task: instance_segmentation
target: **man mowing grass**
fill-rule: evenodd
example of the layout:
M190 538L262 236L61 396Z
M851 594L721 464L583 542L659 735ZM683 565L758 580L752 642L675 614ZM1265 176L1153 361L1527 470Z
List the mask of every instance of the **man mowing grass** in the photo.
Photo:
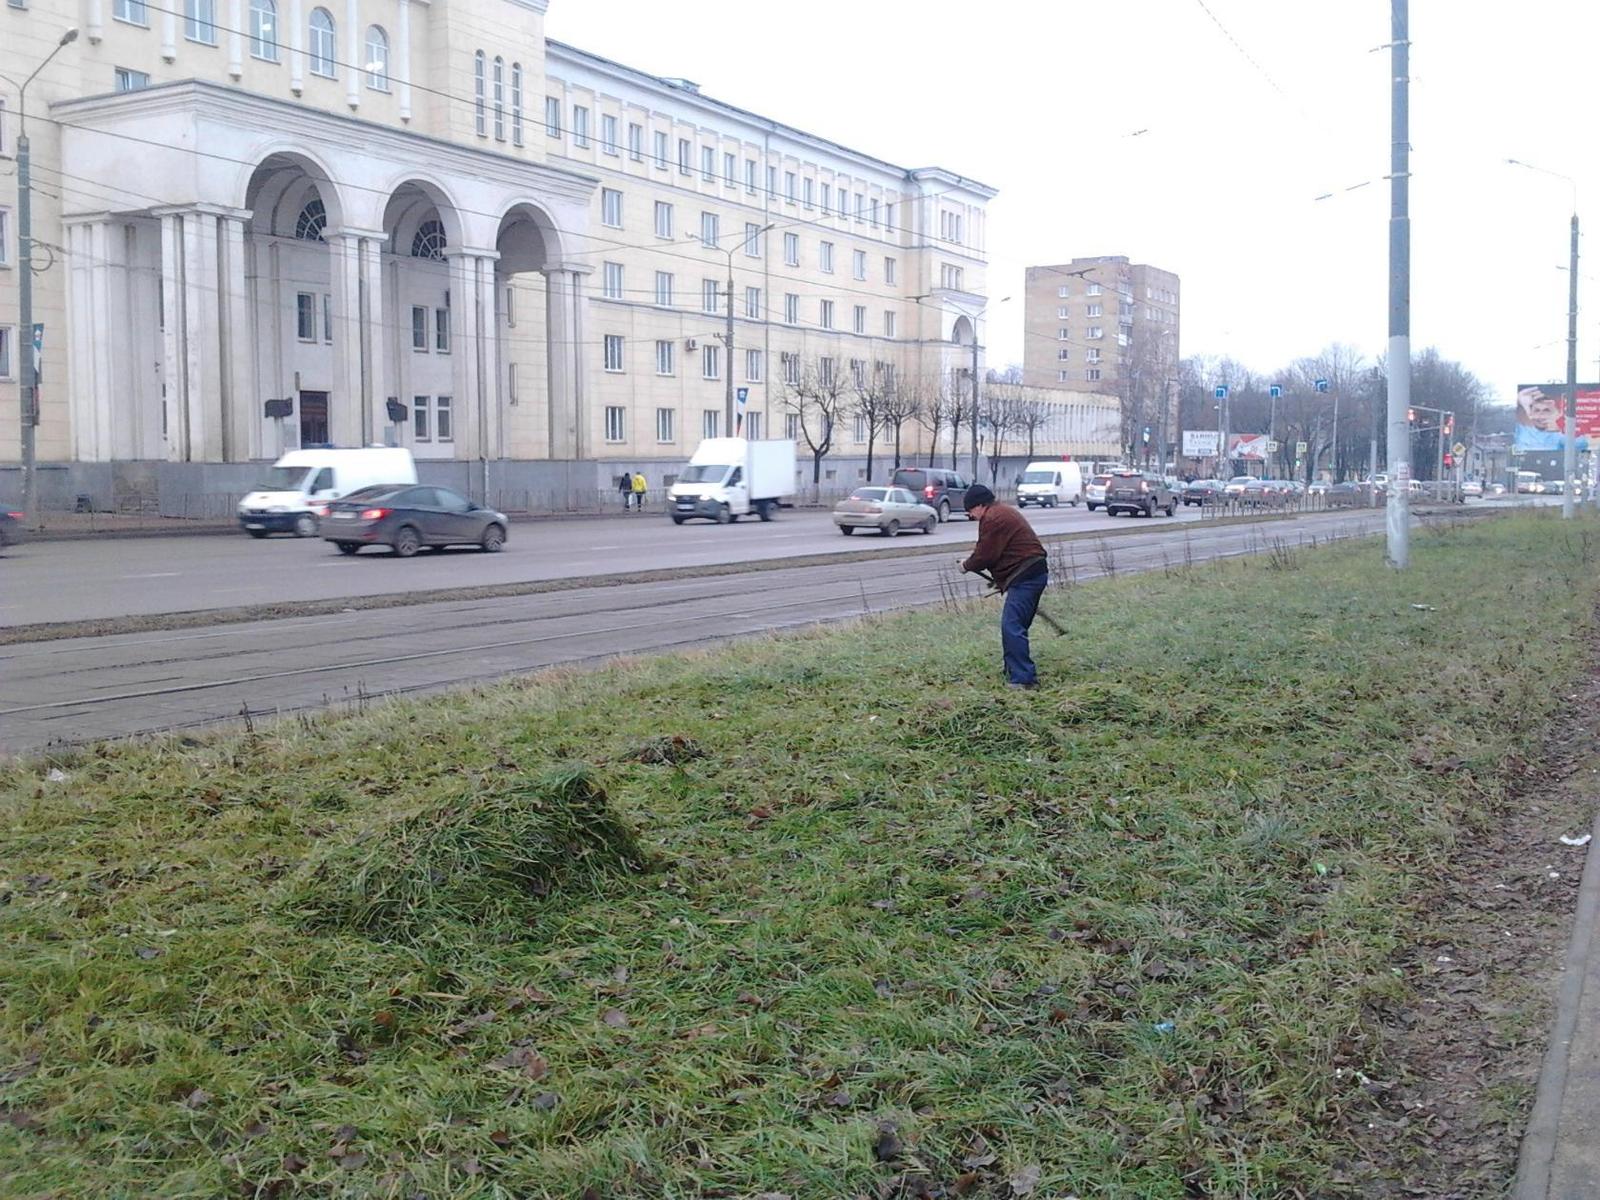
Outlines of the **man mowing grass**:
M1029 631L1048 581L1047 553L1026 519L1015 507L996 501L990 488L977 483L966 492L965 507L970 517L979 521L979 537L973 553L960 564L963 572L988 572L996 590L1004 594L1001 627L1004 664L1011 688L1037 688L1036 668L1031 656Z

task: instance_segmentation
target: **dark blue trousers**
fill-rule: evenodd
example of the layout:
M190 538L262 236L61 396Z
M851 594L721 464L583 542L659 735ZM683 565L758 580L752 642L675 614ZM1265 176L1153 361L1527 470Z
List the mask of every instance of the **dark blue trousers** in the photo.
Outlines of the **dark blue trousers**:
M1003 654L1008 678L1012 684L1031 685L1037 682L1035 665L1031 657L1029 630L1036 614L1041 597L1048 584L1048 573L1042 571L1031 578L1013 583L1004 594L1004 604L1001 622Z

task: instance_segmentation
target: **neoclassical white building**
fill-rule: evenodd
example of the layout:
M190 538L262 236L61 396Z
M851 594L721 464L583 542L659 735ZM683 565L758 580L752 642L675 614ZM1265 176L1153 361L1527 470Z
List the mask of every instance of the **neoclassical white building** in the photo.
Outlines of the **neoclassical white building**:
M0 11L0 77L25 79L71 25L81 32L36 79L26 97L34 174L35 320L44 325L38 441L46 499L110 492L132 480L218 497L247 487L256 463L303 444L404 443L443 477L487 495L508 487L547 497L601 488L611 468L681 462L702 436L724 432L727 372L745 393L746 432L782 437L790 382L811 369L952 378L983 333L987 187L945 169L905 169L702 95L693 83L649 75L544 38L545 0L14 0ZM14 203L0 190L0 412L18 412ZM14 85L0 80L0 154L13 155L23 113ZM16 421L0 421L0 487L20 454ZM735 319L733 347L723 340L731 274ZM846 428L835 456L847 460L856 447Z

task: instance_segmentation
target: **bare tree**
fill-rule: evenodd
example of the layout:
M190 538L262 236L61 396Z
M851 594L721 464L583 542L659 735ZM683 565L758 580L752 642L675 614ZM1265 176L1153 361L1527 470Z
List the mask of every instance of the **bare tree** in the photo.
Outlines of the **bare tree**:
M919 423L929 433L927 464L930 468L934 465L937 452L939 436L950 420L949 401L947 386L942 376L917 376L914 385L920 400L916 417Z
M1017 426L1016 410L1022 397L1016 385L997 383L986 387L979 411L979 425L986 438L989 448L988 457L992 487L996 480L1007 437Z
M888 421L887 407L894 388L894 377L889 363L879 361L869 365L863 360L853 360L852 367L850 412L865 426L867 442L866 479L872 481L876 443L879 434L884 431Z
M786 412L795 416L799 432L813 459L813 486L820 487L821 462L832 449L839 421L844 413L848 399L848 384L839 368L838 361L830 357L821 357L803 365L797 382L785 384L782 403Z
M1036 452L1036 443L1040 432L1047 427L1051 419L1051 413L1044 403L1020 394L1014 403L1012 411L1014 431L1021 436L1026 436L1028 458L1032 460Z
M894 372L893 364L885 364L889 379L883 406L885 426L893 434L894 452L894 467L899 468L902 463L902 433L906 422L920 420L925 398L923 380L919 377L901 378Z
M952 431L951 470L959 470L960 443L961 434L972 420L973 413L969 374L960 371L956 371L945 377L944 386L948 424Z

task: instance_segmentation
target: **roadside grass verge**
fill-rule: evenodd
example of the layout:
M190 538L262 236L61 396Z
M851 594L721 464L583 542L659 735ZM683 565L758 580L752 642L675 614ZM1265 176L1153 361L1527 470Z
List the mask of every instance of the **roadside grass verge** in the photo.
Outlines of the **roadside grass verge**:
M22 766L0 770L0 1188L5 1196L833 1197L890 1195L1222 1197L1335 1194L1364 1073L1380 1074L1375 1023L1410 987L1392 963L1428 919L1414 901L1460 839L1490 819L1583 662L1596 594L1596 527L1518 514L1416 536L1412 572L1388 572L1376 542L1084 584L1045 597L1072 637L1034 628L1043 689L1013 694L1000 686L995 608L874 618L857 626L519 683L205 741L94 749L63 761L64 781Z

